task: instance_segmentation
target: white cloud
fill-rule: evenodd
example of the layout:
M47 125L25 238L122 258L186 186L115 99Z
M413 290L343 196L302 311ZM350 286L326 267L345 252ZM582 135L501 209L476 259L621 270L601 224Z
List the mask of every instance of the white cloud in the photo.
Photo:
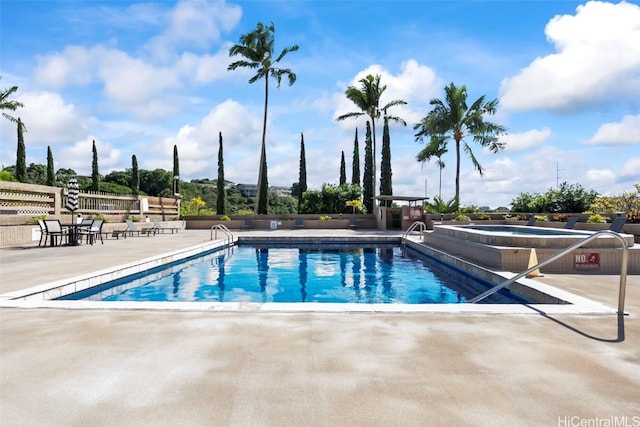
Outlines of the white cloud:
M39 58L39 62L34 74L37 81L40 85L57 89L72 85L85 85L94 81L100 81L104 84L103 93L108 103L105 107L111 111L132 113L135 117L144 119L168 116L176 111L179 105L166 93L181 86L179 68L157 67L142 59L133 57L121 50L99 46L88 48L71 46L58 53Z
M180 128L176 135L165 138L153 147L145 166L152 169L159 168L170 170L172 166L173 146L177 145L179 155L181 172L188 171L189 176L205 176L214 177L217 173L217 156L219 141L219 132L223 134L224 160L227 165L255 158L255 162L251 166L251 170L256 168L261 138L262 122L259 115L254 114L235 101L227 100L212 109L197 125L185 125ZM233 180L238 179L231 176L227 179ZM229 170L225 169L225 175L229 174Z
M602 183L603 181L608 182L613 182L615 178L615 173L608 169L591 169L587 171L586 176L588 181L594 183Z
M601 125L597 131L587 142L589 144L616 145L640 145L640 114L636 115L625 115L621 122L607 123Z
M199 83L209 83L215 80L229 75L227 68L230 62L228 54L229 44L224 44L215 55L205 55L199 56L189 52L183 53L177 65L180 70L182 75L187 76Z
M640 157L635 157L627 160L623 165L618 175L618 181L624 181L622 182L632 181L636 183L640 181Z
M99 73L104 83L104 93L107 99L112 101L109 106L111 110L121 112L129 112L140 118L161 117L175 112L179 107L166 96L167 91L180 87L180 80L176 69L155 67L141 59L133 58L124 52L116 50L108 50L101 59Z
M37 84L53 90L73 85L77 85L81 86L86 85L94 81L96 76L96 70L100 60L105 53L105 48L101 46L95 46L91 48L87 48L80 46L66 46L62 52L37 56L36 59L38 64L34 71L34 78Z
M538 147L545 143L545 141L551 136L551 129L546 127L541 129L534 129L520 133L512 133L505 135L500 138L501 141L506 143L505 150L507 152L514 152L526 150L534 147Z
M25 106L13 115L20 117L27 129L27 133L24 135L26 143L31 146L61 144L76 140L87 135L89 127L97 125L97 119L82 116L81 112L77 111L73 104L66 104L60 95L55 93L42 91L43 92L25 92L20 95L20 100ZM15 125L3 119L0 123L2 134L13 135L15 132Z
M111 144L90 136L78 141L71 145L67 146L61 150L60 155L54 153L54 159L65 159L62 161L58 161L56 167L61 167L73 169L80 175L90 175L92 171L92 146L94 139L96 143L96 148L98 155L98 167L100 175L106 175L111 171L119 168L121 160L122 151Z
M434 72L430 67L419 64L415 59L409 59L401 64L401 71L396 76L380 65L374 64L356 74L352 80L347 86L361 87L359 80L370 74L375 75L381 75L380 84L388 86L380 101L380 107L393 100L405 100L408 104L404 106L396 106L389 110L389 114L400 117L406 121L408 125L418 122L425 114L429 100L436 96L441 89L441 83ZM335 108L333 118L351 112L358 111L357 107L345 97L344 91L334 93L332 97ZM353 130L355 125L364 124L366 118L359 121L351 120L342 121L340 125L343 130Z
M582 104L606 101L619 102L625 99L633 100L640 95L640 6L625 2L615 4L596 1L592 1L578 7L575 15L555 16L547 25L545 30L548 40L556 47L556 53L537 58L517 75L503 80L500 89L502 107L512 111L536 109L565 110L580 108Z
M223 1L191 0L183 0L178 3L174 9L170 11L166 17L166 29L164 33L150 40L148 47L153 53L156 58L169 59L172 55L175 48L185 46L193 47L205 50L209 48L212 42L219 41L222 31L230 31L239 23L242 13L240 6L227 4Z

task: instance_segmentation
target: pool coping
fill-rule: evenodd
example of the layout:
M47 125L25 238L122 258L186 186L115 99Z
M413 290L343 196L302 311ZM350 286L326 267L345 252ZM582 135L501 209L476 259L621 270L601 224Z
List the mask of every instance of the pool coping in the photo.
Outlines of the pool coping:
M567 302L566 304L409 304L318 303L291 303L213 302L151 302L51 300L63 296L147 270L183 260L210 250L223 248L239 241L262 242L275 242L267 237L244 237L227 240L217 240L180 249L154 256L76 276L47 283L0 295L0 308L43 308L73 310L158 310L271 313L400 313L503 314L570 314L593 315L616 314L616 310L603 304L559 289L537 280L520 279L518 283ZM356 243L361 242L400 242L400 237L368 237L347 237L317 238L314 242ZM516 274L509 272L493 271L445 253L446 259L438 255L443 262L458 264L462 263L476 271L481 270L508 279ZM309 242L309 237L281 237L277 242ZM424 248L419 239L409 236L407 243L413 246L419 245ZM430 247L429 251L439 252Z

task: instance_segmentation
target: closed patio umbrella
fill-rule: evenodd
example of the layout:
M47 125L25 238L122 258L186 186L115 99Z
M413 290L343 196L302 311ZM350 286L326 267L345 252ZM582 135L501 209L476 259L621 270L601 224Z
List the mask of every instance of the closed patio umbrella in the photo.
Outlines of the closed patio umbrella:
M79 185L77 179L71 178L68 183L68 196L67 200L66 207L72 214L72 224L74 221L74 217L73 213L78 209L79 205Z

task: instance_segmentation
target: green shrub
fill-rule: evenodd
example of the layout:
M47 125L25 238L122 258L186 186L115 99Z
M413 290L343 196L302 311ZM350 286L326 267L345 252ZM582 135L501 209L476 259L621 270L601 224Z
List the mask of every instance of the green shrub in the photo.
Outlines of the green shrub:
M462 214L458 214L454 219L454 221L458 221L462 222L466 221L470 221L470 218L467 216Z
M592 214L594 215L590 215L587 222L592 223L606 223L608 218L601 216L603 215L597 214Z
M38 224L38 220L45 220L47 216L46 214L42 214L44 215L39 215L31 218L25 222L25 225L36 225Z
M535 215L536 221L538 221L545 222L549 220L547 215Z
M332 217L328 215L322 215L318 218L322 221L327 221L332 219Z
M229 221L232 219L227 215L225 214L220 217L220 220L225 221Z

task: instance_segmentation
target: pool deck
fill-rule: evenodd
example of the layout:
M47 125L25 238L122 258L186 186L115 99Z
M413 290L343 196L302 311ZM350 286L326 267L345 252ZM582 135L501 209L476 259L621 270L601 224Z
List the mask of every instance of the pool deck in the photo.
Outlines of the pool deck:
M625 307L629 315L543 315L531 310L528 314L335 312L221 312L206 310L0 308L0 426L113 426L388 426L461 425L558 426L589 425L640 425L640 275L628 275ZM210 231L182 231L178 233L105 241L105 245L53 248L0 248L0 295L210 241ZM537 280L616 308L618 292L618 276L545 274ZM372 230L270 230L233 232L238 235L301 236L390 235Z

